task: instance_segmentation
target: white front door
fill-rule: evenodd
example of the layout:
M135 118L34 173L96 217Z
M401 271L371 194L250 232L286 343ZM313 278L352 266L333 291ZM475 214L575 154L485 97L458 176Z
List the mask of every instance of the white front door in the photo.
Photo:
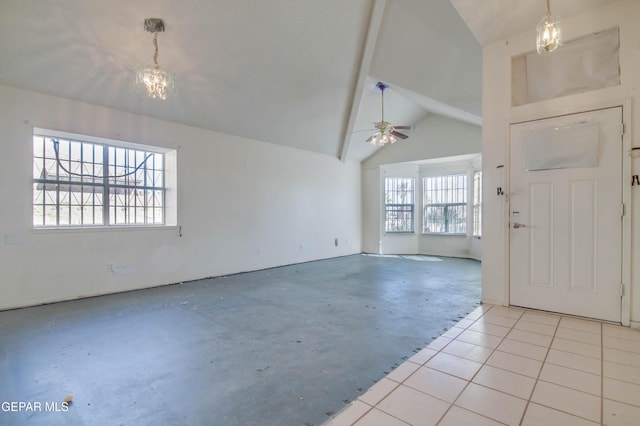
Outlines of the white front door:
M544 310L619 322L621 318L622 222L622 107L511 125L510 154L510 304Z

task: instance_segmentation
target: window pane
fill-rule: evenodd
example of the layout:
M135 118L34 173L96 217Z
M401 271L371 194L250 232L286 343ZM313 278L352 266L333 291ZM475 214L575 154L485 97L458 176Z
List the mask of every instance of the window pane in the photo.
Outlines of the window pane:
M467 225L466 204L462 205L453 205L447 206L447 215L446 219L447 225L447 231L445 232L451 233L462 234L466 233Z
M414 228L414 199L415 195L414 188L414 178L385 178L385 232L413 232Z
M427 206L424 210L424 232L429 233L442 233L446 232L445 223L445 206Z
M53 205L45 205L44 208L44 225L46 226L50 226L57 225L57 206Z
M163 208L164 190L164 154L140 149L135 149L90 142L33 134L33 223L35 227L50 226L68 226L103 225L108 216L108 224L163 224L164 213L155 211ZM149 197L144 196L148 190L152 193Z
M432 177L427 177L423 179L423 233L448 233L463 234L467 232L467 174L461 174L459 175L452 175Z

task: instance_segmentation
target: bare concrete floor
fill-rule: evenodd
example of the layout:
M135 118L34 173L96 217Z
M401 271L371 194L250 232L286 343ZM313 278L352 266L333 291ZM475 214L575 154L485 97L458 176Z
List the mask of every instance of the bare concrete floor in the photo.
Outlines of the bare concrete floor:
M416 257L384 257L355 255L145 290L2 312L0 316L0 424L69 425L138 425L155 424L218 425L319 425L476 307L480 298L480 262L464 259ZM67 393L75 396L67 411L61 403ZM11 402L32 404L14 412Z

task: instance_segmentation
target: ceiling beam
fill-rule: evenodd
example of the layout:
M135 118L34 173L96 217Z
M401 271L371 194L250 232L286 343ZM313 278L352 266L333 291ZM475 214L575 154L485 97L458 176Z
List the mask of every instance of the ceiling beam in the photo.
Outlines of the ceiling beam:
M411 100L423 108L430 113L478 126L482 126L482 117L464 110L439 101L400 87L394 86L395 91L410 100Z
M346 161L348 154L350 142L358 111L359 106L367 80L367 76L370 68L386 4L386 0L374 0L374 4L369 21L368 30L363 49L356 81L351 99L351 103L349 115L345 119L346 124L343 130L343 138L339 157L342 162Z

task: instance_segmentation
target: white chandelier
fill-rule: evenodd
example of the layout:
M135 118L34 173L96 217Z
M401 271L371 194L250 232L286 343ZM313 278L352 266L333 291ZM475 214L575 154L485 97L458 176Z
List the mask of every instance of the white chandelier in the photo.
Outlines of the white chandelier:
M153 58L154 65L143 67L136 70L136 81L135 79L136 92L144 96L154 99L166 99L168 95L175 93L175 74L168 70L160 68L157 60L158 54L158 45L157 38L158 32L164 32L164 24L161 18L147 18L144 22L145 31L153 33L153 43L155 50Z
M562 43L562 35L560 25L559 16L551 16L550 5L550 0L547 0L547 14L539 23L537 27L537 35L536 48L539 55L546 52L552 52L558 48Z

